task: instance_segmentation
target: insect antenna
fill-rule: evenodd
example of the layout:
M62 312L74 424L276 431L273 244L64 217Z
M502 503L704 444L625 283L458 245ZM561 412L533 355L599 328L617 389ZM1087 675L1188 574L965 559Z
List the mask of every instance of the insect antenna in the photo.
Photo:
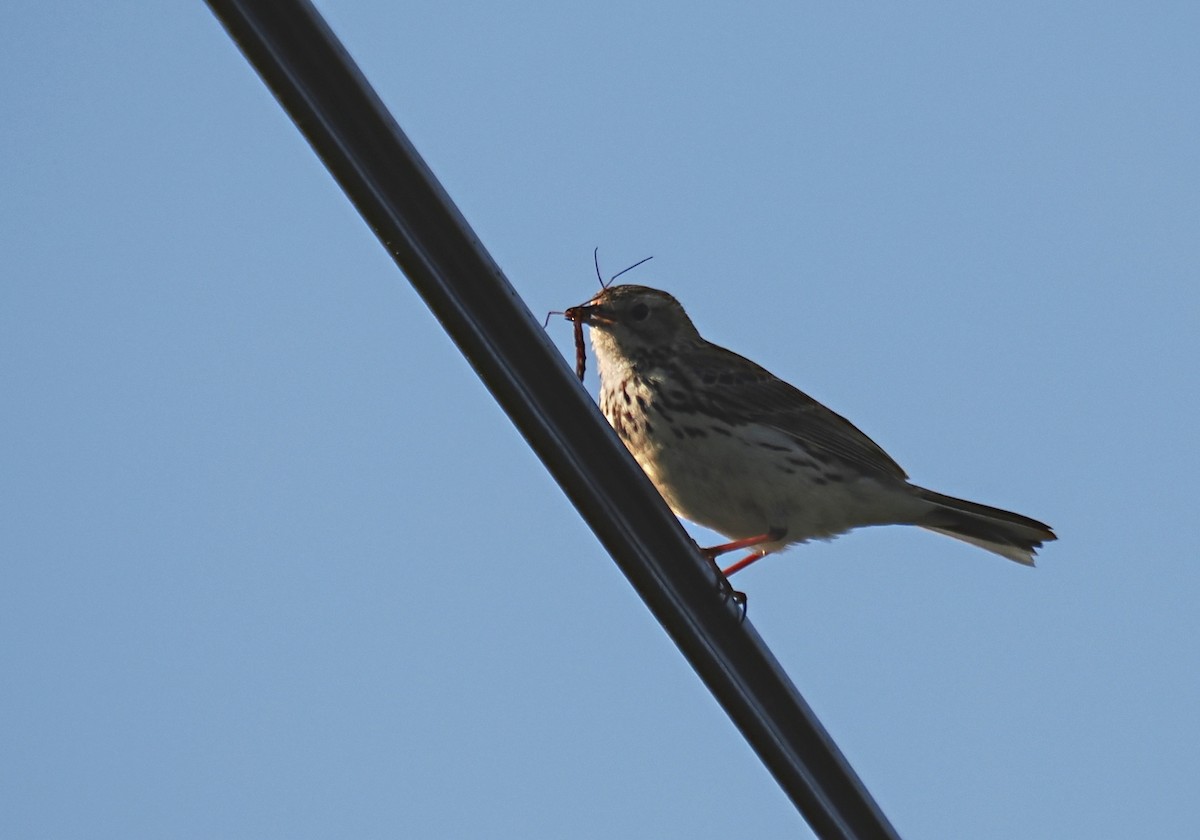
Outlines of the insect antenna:
M653 256L646 257L639 261L616 273L606 282L603 278L600 269L598 259L598 246L594 250L594 263L596 275L602 289L608 289L617 278L650 260Z
M654 258L652 256L648 256L617 273L608 281L608 285L611 285L617 278Z

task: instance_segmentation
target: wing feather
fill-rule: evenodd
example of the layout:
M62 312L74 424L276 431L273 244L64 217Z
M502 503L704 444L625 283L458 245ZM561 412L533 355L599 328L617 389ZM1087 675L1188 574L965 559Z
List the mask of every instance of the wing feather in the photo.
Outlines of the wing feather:
M769 373L766 369L731 351L710 344L680 360L684 368L698 377L699 392L705 395L713 413L730 417L736 422L760 424L776 430L807 446L852 466L863 474L885 476L903 480L907 479L906 473L884 450L850 422L793 386Z

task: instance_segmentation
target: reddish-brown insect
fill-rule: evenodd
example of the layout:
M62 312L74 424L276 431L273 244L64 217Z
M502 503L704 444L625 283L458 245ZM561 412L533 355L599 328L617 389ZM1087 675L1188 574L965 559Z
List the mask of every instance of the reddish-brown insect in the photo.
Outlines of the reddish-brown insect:
M584 381L586 365L586 355L583 334L583 324L582 319L573 321L573 328L576 356L576 374L581 383Z

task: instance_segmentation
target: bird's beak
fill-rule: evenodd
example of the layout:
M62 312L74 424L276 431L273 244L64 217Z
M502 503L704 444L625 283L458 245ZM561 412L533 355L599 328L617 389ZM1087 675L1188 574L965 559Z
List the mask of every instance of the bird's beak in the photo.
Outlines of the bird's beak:
M566 319L575 323L602 326L614 323L612 318L604 314L600 306L593 304L584 304L579 306L569 308L563 313Z

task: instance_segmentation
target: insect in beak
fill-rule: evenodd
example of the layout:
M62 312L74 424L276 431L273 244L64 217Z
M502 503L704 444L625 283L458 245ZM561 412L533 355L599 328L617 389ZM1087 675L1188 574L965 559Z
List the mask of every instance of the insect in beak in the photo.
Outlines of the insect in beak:
M576 375L582 384L584 380L586 365L586 355L583 337L583 325L587 319L586 306L568 308L563 314L568 320L572 321L576 354Z
M584 304L579 306L568 308L563 314L566 319L572 321L574 326L574 338L576 350L576 373L581 382L584 378L585 366L585 350L582 327L585 323L591 325L606 325L614 323L612 319L599 313L599 306Z

